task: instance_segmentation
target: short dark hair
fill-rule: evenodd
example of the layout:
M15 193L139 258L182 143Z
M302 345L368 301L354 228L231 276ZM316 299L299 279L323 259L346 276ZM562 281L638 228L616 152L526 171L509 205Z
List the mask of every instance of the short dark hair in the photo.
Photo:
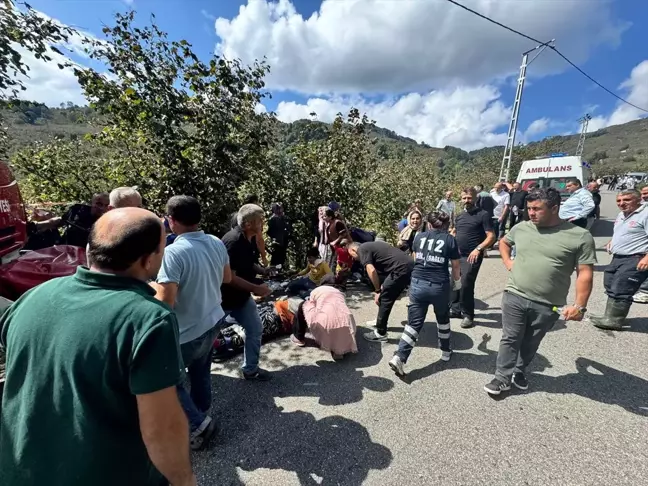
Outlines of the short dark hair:
M243 200L243 205L250 204L258 204L259 199L258 195L254 194L247 194Z
M330 209L328 209L325 211L325 215L332 218L335 218L336 214L334 210Z
M462 189L462 193L465 194L469 194L473 196L473 197L476 196L477 192L478 191L474 188L476 187L466 187Z
M484 187L483 184L476 184L474 187L475 191L479 191L483 190ZM466 190L462 191L462 192L466 192L464 191Z
M146 218L135 224L124 228L123 234L111 241L102 241L97 234L97 229L99 225L95 224L90 232L89 243L88 260L102 270L124 271L131 267L137 261L158 251L161 242L162 224L156 217Z
M318 248L312 247L307 250L307 257L309 257L320 258L320 254Z
M574 177L572 178L568 178L565 184L571 184L575 185L579 187L582 187L582 184L580 180Z
M199 224L201 220L201 205L195 197L181 195L183 196L173 196L168 202L166 208L167 215L169 216L181 224L187 226L193 226Z
M439 229L449 224L450 219L449 215L442 211L433 211L428 214L427 218L427 222L435 229Z
M538 201L545 202L547 206L552 207L559 206L561 203L561 197L559 192L557 189L550 187L546 188L537 188L530 191L526 199L527 204L529 202Z

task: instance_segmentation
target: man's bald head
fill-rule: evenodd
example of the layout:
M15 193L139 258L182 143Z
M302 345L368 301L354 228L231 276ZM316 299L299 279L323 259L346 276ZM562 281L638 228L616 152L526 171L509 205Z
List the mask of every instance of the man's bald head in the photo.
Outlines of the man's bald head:
M160 220L152 212L139 208L123 208L110 211L103 215L94 225L91 231L89 241L89 252L88 256L94 267L104 271L123 272L133 271L139 276L148 278L157 274L163 253L165 237L164 228Z

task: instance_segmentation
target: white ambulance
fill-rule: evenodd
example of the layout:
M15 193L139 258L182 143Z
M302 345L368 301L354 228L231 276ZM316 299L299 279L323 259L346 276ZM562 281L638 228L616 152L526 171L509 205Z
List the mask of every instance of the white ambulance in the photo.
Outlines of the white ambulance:
M551 154L551 156L523 162L516 181L519 182L524 190L529 190L529 186L534 183L541 187L553 187L559 190L563 199L569 198L569 194L566 190L566 182L572 178L577 178L585 188L591 175L590 167L588 163L583 161L580 156L570 156L560 153L558 154Z

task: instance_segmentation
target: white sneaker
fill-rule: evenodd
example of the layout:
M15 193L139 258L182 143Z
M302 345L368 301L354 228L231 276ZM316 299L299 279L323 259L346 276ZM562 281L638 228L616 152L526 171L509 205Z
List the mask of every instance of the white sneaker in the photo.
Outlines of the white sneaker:
M404 365L404 364L398 355L394 355L390 361L389 360L389 365L392 370L398 375L401 376L405 376Z
M634 295L633 300L636 303L648 303L648 292L643 291L639 291Z
M450 361L452 355L452 351L442 351L441 360L446 362Z

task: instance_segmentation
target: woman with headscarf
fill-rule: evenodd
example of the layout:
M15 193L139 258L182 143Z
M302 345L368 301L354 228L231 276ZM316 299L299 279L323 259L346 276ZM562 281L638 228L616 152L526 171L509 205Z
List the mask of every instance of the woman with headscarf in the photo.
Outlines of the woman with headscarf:
M424 230L423 220L421 210L415 209L408 214L408 225L400 233L397 247L402 250L408 253L411 253L413 249L413 241L417 234Z
M293 321L293 334L290 339L294 344L301 347L305 346L305 335L308 330L321 349L331 352L332 357L337 360L349 353L357 353L356 332L356 326L353 315L346 304L344 294L336 288L330 285L323 285L313 290L308 300L299 305Z

